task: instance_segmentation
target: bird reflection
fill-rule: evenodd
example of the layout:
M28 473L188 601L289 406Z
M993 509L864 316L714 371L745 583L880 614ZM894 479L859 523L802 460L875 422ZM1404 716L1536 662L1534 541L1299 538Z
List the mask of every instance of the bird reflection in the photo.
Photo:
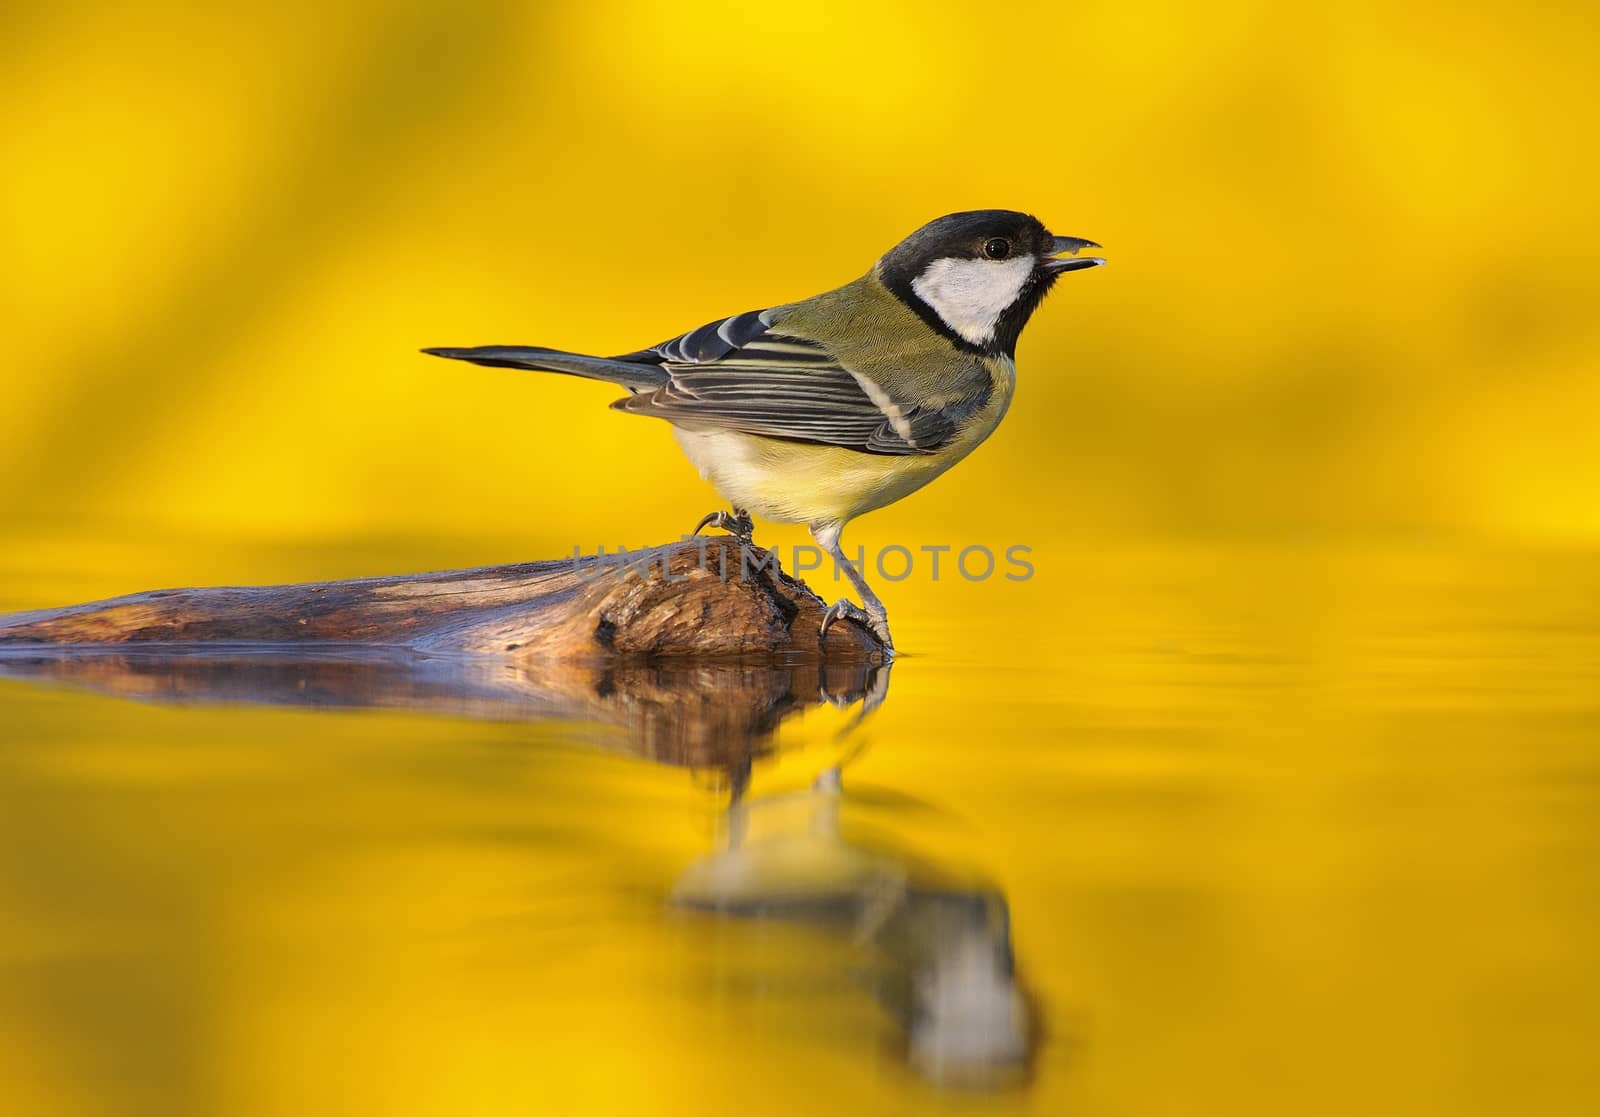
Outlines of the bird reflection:
M722 848L691 865L677 881L670 898L676 908L720 918L806 924L827 930L861 948L865 955L864 981L896 1024L907 1060L924 1076L941 1085L986 1089L1013 1084L1026 1077L1037 1031L1033 1006L1018 983L1011 944L1008 906L1001 892L885 844L852 837L840 818L848 804L838 766L823 773L806 793L735 800L727 815Z

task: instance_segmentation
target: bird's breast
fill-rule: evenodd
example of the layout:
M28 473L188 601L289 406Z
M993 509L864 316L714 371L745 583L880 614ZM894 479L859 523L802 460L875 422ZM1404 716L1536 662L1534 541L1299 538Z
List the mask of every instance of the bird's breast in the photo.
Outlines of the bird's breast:
M842 522L894 502L929 483L971 452L995 430L1009 406L1015 389L1015 365L1001 357L989 365L994 384L983 406L973 413L948 442L932 453L872 454L837 446L774 439L708 425L673 422L674 434L686 456L704 478L732 503L770 521L811 523Z

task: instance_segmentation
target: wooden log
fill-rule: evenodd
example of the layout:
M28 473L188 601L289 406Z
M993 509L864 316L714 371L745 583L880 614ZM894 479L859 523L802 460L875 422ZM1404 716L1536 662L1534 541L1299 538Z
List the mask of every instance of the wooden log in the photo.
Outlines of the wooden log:
M817 637L826 603L802 583L777 570L775 555L722 535L612 556L525 563L458 571L267 587L234 587L151 591L88 604L0 616L0 650L25 647L281 645L403 648L422 653L485 655L524 661L630 662L687 659L834 665L884 662L885 650L867 629L850 621L833 625L824 641Z

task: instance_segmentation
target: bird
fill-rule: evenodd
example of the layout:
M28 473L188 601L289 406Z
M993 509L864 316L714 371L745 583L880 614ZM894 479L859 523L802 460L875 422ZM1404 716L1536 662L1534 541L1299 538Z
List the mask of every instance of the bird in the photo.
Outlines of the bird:
M840 534L849 521L917 491L961 460L993 433L1011 404L1016 382L1015 349L1024 326L1062 273L1104 265L1104 258L1077 254L1100 245L1083 238L1053 235L1037 218L1023 212L995 209L952 213L925 224L881 256L863 276L807 299L718 319L646 349L605 357L543 347L500 345L426 348L427 354L493 367L554 372L614 383L629 392L611 408L667 421L686 457L732 507L705 515L694 531L718 527L747 543L754 532L753 514L773 522L803 524L857 590L862 606L842 598L825 609L819 639L840 619L862 624L893 654L887 609L840 547Z

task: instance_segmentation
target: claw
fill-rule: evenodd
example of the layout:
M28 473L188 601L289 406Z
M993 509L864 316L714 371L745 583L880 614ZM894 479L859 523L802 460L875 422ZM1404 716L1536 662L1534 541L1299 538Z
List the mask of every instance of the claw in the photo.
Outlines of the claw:
M690 535L697 535L708 526L716 527L729 533L742 542L750 542L753 535L753 520L748 511L737 509L732 513L720 509L703 516Z
M888 626L886 617L869 617L869 624L870 629L888 655L892 656L895 650L891 634Z
M886 618L873 616L851 601L841 598L828 607L824 615L819 631L819 640L825 640L828 630L836 621L843 619L856 622L872 633L888 654L893 654L894 649Z
M844 619L854 621L870 629L870 621L865 611L851 601L841 598L828 607L823 617L819 631L819 639L825 639L829 629L837 620Z

